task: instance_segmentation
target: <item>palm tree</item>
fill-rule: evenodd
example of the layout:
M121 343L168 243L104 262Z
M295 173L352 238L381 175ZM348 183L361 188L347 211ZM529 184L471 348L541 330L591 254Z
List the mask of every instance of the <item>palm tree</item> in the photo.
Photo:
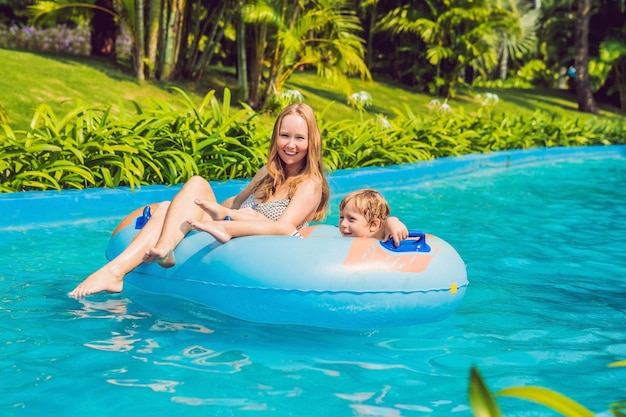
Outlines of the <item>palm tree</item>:
M239 10L235 24L236 24L237 52L237 74L239 94L239 98L243 101L247 102L249 98L248 65L248 61L246 49L245 24L243 20L243 7L245 3L245 0L237 0L237 5Z
M326 0L304 1L284 0L279 1L258 3L247 11L246 21L253 24L253 33L255 34L254 51L250 81L250 104L257 108L261 108L267 98L281 90L291 75L300 68L315 68L319 76L350 88L346 78L352 74L367 79L372 79L364 60L363 40L357 35L362 29L355 12L350 9L348 0ZM268 68L266 78L262 71L264 64ZM264 81L262 96L259 86Z
M265 63L265 53L268 42L268 33L280 25L281 17L273 3L261 0L256 2L252 1L247 3L242 9L240 17L241 21L251 26L250 31L252 36L251 59L244 61L241 55L247 53L241 38L238 41L238 62L242 65L249 65L250 67L238 68L238 74L242 72L249 74L248 81L249 85L248 89L248 102L252 107L257 108L261 107L263 103L260 99L260 91Z
M536 31L539 14L539 10L532 7L528 0L503 0L501 5L512 13L511 17L515 24L512 26L499 31L500 37L500 43L498 47L500 59L499 70L499 78L503 80L507 77L509 59L518 59L530 52L536 47L537 41Z
M434 80L429 83L429 91L443 97L454 96L461 72L471 65L484 73L497 65L497 45L502 33L515 26L515 20L511 13L495 2L484 0L425 0L428 7L428 13L418 11L409 5L398 7L386 15L381 24L381 28L397 34L408 32L418 34L426 45L426 58L435 69Z
M592 93L589 72L589 22L591 15L591 0L578 0L576 16L575 63L576 72L575 76L576 94L579 111L598 114L599 110Z
M185 14L187 19L184 37L191 40L188 44L183 43L184 52L180 64L180 72L182 76L199 80L203 77L207 68L213 61L216 52L227 30L231 29L231 21L241 13L245 0L213 0L208 4L204 2L188 2L188 8ZM239 31L236 37L239 41Z
M378 13L380 0L361 0L359 3L359 7L361 14L361 19L364 23L367 40L366 41L366 53L365 55L367 68L371 69L374 62L374 40L375 30L379 17L380 17Z

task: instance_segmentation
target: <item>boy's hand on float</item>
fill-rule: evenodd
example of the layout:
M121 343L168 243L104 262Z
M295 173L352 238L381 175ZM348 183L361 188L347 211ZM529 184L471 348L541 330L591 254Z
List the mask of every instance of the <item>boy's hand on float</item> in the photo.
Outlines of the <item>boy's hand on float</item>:
M393 239L395 248L399 246L401 241L408 238L409 233L407 228L396 216L392 216L387 218L385 222L389 238L386 240Z

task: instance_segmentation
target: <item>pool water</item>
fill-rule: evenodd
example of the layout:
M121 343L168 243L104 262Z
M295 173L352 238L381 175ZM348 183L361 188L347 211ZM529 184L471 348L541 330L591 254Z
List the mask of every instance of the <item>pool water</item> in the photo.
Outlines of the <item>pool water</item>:
M492 391L518 385L538 385L559 391L598 413L606 411L610 402L626 399L626 368L607 368L608 363L626 359L626 157L616 155L599 158L571 158L496 169L410 184L379 187L403 222L439 236L451 243L466 261L470 285L462 305L452 317L436 323L400 328L342 331L294 326L263 325L236 320L183 300L146 294L128 286L120 295L101 294L76 301L65 294L102 263L108 238L120 217L75 219L73 223L53 223L46 226L5 226L0 231L0 262L5 266L0 273L0 415L5 416L268 416L470 416L468 393L470 366L476 365ZM507 416L555 416L545 407L521 400L501 398L497 401ZM335 194L329 222L336 222L339 194Z

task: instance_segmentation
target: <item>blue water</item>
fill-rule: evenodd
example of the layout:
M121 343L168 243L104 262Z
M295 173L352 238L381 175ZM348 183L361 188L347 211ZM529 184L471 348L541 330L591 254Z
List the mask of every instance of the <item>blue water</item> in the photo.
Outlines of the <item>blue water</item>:
M272 326L239 321L185 301L146 294L129 287L120 295L101 294L76 301L65 294L103 262L107 239L120 217L74 217L71 222L52 222L45 226L17 225L0 227L0 318L0 415L5 416L268 416L471 416L467 392L471 365L476 365L492 391L519 385L537 385L557 390L599 413L613 401L626 399L626 368L607 368L608 363L626 359L626 186L626 157L613 155L605 157L573 158L485 170L446 178L398 183L380 188L391 204L393 212L408 224L438 235L452 244L466 261L470 286L462 305L452 317L440 322L405 328L340 331L292 326ZM553 416L547 408L520 400L501 398L497 401L507 416ZM337 209L333 210L328 221L336 221ZM333 208L342 195L334 195Z

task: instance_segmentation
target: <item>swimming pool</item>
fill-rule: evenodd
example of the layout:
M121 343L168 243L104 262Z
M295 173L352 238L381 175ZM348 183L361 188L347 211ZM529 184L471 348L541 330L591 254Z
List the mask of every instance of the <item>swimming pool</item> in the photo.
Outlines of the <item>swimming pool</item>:
M610 402L626 398L626 368L607 369L608 362L626 359L626 258L623 254L626 241L626 151L624 147L503 153L442 160L410 167L354 171L333 176L333 209L346 190L375 185L390 201L394 214L451 242L467 262L470 287L460 309L448 320L413 327L360 331L336 331L294 326L273 326L237 321L185 301L149 295L129 287L120 295L101 294L81 300L70 299L65 294L103 261L107 239L120 217L133 208L172 192L164 187L149 188L131 197L120 190L0 195L0 260L5 266L0 273L1 308L0 407L3 416L61 415L66 416L178 416L267 416L470 416L467 396L469 368L476 364L492 390L517 385L539 385L562 392L595 411L604 411ZM508 416L551 416L547 408L518 400L498 400ZM227 195L240 184L234 182L219 191ZM328 220L336 221L336 208Z

